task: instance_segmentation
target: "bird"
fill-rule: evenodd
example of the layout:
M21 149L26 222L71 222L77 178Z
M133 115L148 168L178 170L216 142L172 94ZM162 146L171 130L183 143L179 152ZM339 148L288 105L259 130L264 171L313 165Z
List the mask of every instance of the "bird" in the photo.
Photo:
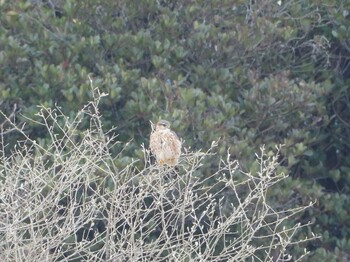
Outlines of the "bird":
M175 166L178 164L180 155L181 155L181 150L182 144L175 132L170 129L170 122L165 120L161 120L156 124L155 129L152 121L151 123L152 131L150 137L150 149L152 153L156 157L156 162L160 167L165 165L170 166Z

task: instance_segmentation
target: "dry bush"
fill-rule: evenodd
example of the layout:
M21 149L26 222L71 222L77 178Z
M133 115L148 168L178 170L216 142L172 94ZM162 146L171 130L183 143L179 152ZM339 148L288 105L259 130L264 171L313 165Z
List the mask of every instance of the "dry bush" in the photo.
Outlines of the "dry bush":
M12 124L9 128L18 130L24 137L10 153L6 153L6 134L3 129L0 166L0 261L284 261L301 259L304 255L289 254L291 246L304 243L305 239L294 239L295 233L305 225L297 224L288 227L294 215L308 208L303 206L287 210L276 210L269 205L266 195L269 188L287 176L276 172L279 148L274 156L267 156L263 147L257 158L261 168L257 174L248 174L241 171L237 161L232 161L229 156L218 163L216 171L209 176L200 171L202 163L210 161L215 143L205 152L185 152L177 168L159 167L151 163L149 151L144 148L144 169L138 170L134 162L122 167L115 165L122 157L123 149L115 157L110 153L112 148L121 144L111 133L103 133L98 106L102 94L96 88L94 99L72 119L65 116L59 108L52 110L41 106L38 123L50 134L50 143L39 142L29 137L9 119ZM89 127L83 132L85 123Z

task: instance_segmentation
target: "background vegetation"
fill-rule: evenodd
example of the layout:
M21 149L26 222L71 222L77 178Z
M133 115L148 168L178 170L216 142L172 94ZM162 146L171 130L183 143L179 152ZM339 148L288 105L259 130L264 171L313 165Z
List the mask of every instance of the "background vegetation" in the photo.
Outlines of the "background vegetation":
M349 184L350 176L349 139L350 13L350 2L341 0L255 1L228 0L198 1L137 0L121 1L38 1L0 1L0 109L20 125L27 120L22 116L32 116L38 112L37 105L52 107L57 104L67 116L73 116L89 100L90 86L88 75L92 74L96 86L110 95L101 100L100 108L105 128L116 127L115 132L121 142L114 149L116 154L124 147L122 156L115 159L115 167L122 169L136 159L143 159L142 142L147 146L150 129L149 122L164 118L172 122L172 127L185 141L185 145L194 149L208 148L213 140L220 140L217 150L219 157L228 151L232 158L239 160L244 171L254 173L258 167L253 155L263 143L269 151L277 144L285 144L281 151L279 171L289 172L290 177L269 193L276 207L283 206L306 205L314 199L317 203L295 219L302 222L312 221L311 231L322 236L320 240L311 242L308 248L313 251L308 261L346 261L350 259L350 243ZM24 132L43 146L50 144L50 139L40 126L28 121ZM7 154L20 137L16 132L5 132ZM215 168L215 161L205 163L203 174L209 176ZM1 118L3 131L12 128ZM85 134L81 126L81 138ZM310 230L305 228L304 235Z

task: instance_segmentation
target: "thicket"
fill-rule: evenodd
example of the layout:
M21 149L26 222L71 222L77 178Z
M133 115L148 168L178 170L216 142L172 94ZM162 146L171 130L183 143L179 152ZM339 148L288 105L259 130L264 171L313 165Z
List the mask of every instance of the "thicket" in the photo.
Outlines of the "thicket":
M323 238L309 243L308 247L312 252L309 261L345 261L349 259L350 246L349 181L350 177L349 140L349 106L350 2L338 0L308 1L234 1L230 0L210 1L134 1L0 1L0 109L20 126L26 122L23 132L43 147L50 145L52 140L40 125L26 120L25 116L32 116L37 113L37 105L53 108L57 103L65 114L72 117L89 100L90 84L87 75L92 74L96 86L109 95L101 101L100 108L106 130L114 126L120 142L113 148L112 153L124 152L112 162L118 170L122 170L136 159L143 159L144 153L140 145L148 143L149 121L164 118L172 122L172 127L194 151L209 147L211 141L220 141L216 149L217 155L222 157L228 151L231 157L238 160L244 172L254 174L260 168L253 155L264 144L268 152L278 144L284 144L280 152L278 172L284 172L291 175L268 193L274 207L304 206L316 199L316 204L295 218L295 222L312 221L311 230ZM17 132L11 132L11 125L1 117L4 154L11 155L11 149L21 138ZM216 171L215 160L203 162L202 175L209 177ZM81 140L85 136L84 127L88 128L89 122L83 122L79 131ZM298 236L302 238L309 234L308 227ZM143 161L134 164L141 170Z
M300 239L297 233L307 225L292 220L309 206L297 206L293 208L277 208L270 205L268 193L272 186L286 178L286 174L277 172L280 147L276 148L273 155L268 155L264 146L256 157L260 169L254 174L246 173L240 169L238 162L230 159L229 155L218 163L217 170L209 176L203 176L203 162L212 161L213 149L218 145L214 142L206 152L185 150L176 168L162 167L151 164L149 150L143 148L144 155L143 168L138 170L132 162L123 169L119 169L113 164L123 156L123 151L114 156L110 153L118 141L103 130L98 104L102 94L95 88L95 100L88 104L72 119L63 114L59 108L41 108L38 115L45 122L42 126L50 138L51 144L42 146L30 138L8 118L9 122L24 138L7 158L2 147L1 156L0 219L0 260L5 261L291 261L298 261L308 253L302 250L303 243L316 238L311 233L309 238ZM90 123L82 137L80 133L84 119Z

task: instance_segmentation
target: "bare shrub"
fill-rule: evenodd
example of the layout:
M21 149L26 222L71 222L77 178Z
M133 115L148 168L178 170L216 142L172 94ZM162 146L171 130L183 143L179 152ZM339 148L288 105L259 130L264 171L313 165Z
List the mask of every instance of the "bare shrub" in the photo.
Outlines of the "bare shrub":
M303 225L287 226L293 216L307 208L303 206L285 210L276 210L269 205L266 194L270 187L285 178L286 174L277 174L279 147L274 156L267 156L263 146L257 158L261 169L255 174L248 174L240 170L238 162L230 160L230 156L218 163L216 171L209 175L203 172L202 163L210 161L215 143L205 152L185 152L177 168L158 167L151 163L148 149L144 149L144 169L138 170L133 162L121 167L114 164L122 158L123 151L113 157L110 149L118 144L112 132L103 133L98 107L99 101L102 96L96 88L94 99L81 110L73 120L65 116L59 108L52 109L41 107L38 115L41 120L36 123L42 126L50 136L50 143L30 138L9 119L12 124L11 129L15 129L25 137L13 150L11 154L6 153L6 133L2 135L0 170L0 261L233 261L284 261L301 259L303 255L293 256L288 249L293 245L302 243L308 239L294 239L295 234Z

